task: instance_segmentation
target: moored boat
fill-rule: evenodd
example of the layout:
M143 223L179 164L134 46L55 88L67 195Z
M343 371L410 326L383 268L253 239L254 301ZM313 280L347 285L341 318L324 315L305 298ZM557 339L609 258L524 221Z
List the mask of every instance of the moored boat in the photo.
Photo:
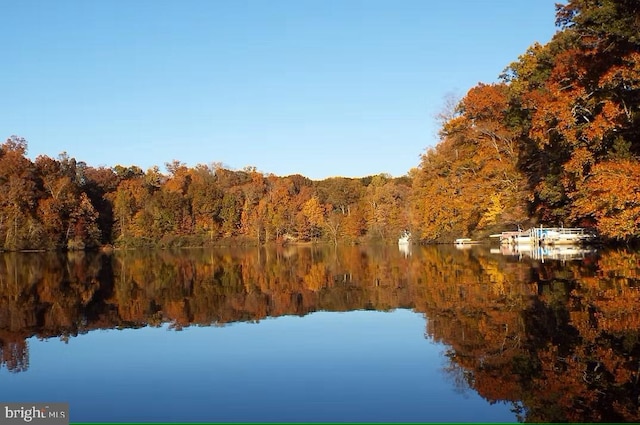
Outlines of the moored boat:
M480 242L472 240L471 238L458 238L453 242L457 245L467 245L476 244L480 243Z
M407 231L405 231L398 240L398 245L402 246L403 245L409 245L411 240L411 233Z

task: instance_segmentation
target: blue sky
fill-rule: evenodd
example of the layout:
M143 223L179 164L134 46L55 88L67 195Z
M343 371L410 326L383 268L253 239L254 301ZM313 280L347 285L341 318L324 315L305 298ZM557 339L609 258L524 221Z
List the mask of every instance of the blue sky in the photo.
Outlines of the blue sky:
M177 159L190 166L220 162L233 170L253 165L260 171L281 176L298 173L316 180L332 176L359 177L383 172L400 177L419 164L421 153L438 141L436 116L450 93L459 97L479 82L490 83L533 42L547 43L554 32L554 0L470 0L448 1L420 0L108 0L94 1L0 0L0 48L4 57L0 78L0 139L14 134L27 138L31 159L42 154L55 157L62 151L93 166L137 165L144 169Z

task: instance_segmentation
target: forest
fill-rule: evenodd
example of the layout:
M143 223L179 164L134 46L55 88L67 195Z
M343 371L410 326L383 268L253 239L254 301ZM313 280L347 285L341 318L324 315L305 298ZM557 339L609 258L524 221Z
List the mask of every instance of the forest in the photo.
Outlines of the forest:
M636 0L572 0L556 9L556 35L546 44L534 44L504 70L498 83L476 85L461 99L441 113L440 141L422 155L420 163L403 177L395 178L385 174L356 178L335 177L315 182L300 175L282 177L260 172L254 167L231 171L216 163L189 167L177 160L166 164L165 174L157 166L145 171L136 166L92 167L63 153L56 158L40 156L31 161L27 156L27 140L13 135L0 145L0 250L43 249L87 250L109 244L118 247L158 246L162 247L326 241L334 244L395 240L408 229L417 243L445 242L464 236L484 237L496 231L539 224L590 227L606 241L628 242L640 239L640 6Z

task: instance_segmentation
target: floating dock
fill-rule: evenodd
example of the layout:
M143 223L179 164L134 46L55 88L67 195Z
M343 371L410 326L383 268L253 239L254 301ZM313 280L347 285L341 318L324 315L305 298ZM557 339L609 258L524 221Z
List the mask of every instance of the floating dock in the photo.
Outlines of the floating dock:
M525 230L511 231L503 232L497 235L490 235L499 239L501 244L521 245L530 244L537 246L556 245L571 245L587 243L593 241L597 236L593 233L584 228L546 227L541 226Z

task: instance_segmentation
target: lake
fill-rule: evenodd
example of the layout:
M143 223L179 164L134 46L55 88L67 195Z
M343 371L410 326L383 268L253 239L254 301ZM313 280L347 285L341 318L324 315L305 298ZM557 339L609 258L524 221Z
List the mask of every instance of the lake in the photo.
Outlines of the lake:
M287 247L98 253L0 253L0 402L69 402L71 422L284 422L460 422L639 421L640 371L640 253L626 249L596 251L572 249L521 251L485 246L415 246L402 250L397 246L293 246Z

